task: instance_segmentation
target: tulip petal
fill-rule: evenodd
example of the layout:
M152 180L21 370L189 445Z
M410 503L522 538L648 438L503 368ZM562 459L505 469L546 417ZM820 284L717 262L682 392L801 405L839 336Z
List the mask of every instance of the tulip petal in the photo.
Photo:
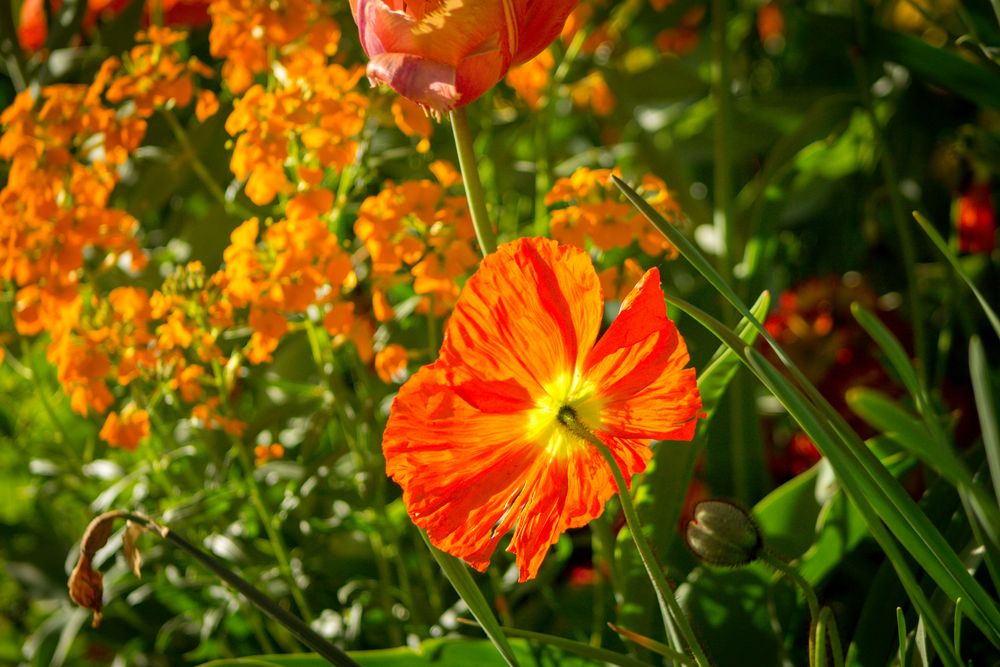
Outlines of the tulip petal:
M560 33L568 16L577 6L577 0L514 0L519 21L519 32L516 49L513 54L512 65L520 64L531 60L549 45Z
M367 73L371 81L387 84L405 97L439 114L454 108L460 97L455 84L456 72L453 67L431 60L408 54L398 53L383 53L372 58L367 67Z

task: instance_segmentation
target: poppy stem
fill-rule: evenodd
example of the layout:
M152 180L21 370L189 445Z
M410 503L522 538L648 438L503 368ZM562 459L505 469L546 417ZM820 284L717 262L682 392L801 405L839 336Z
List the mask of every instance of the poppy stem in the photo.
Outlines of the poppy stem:
M680 606L663 573L663 569L657 560L643 532L639 517L628 491L628 485L617 461L608 446L580 421L572 407L566 406L559 411L558 418L560 422L569 432L594 446L599 452L608 464L614 477L621 505L631 536L660 601L661 609L666 608L667 612L688 645L688 649L699 667L710 667L711 663L707 656L686 616Z
M497 246L496 235L488 216L483 188L478 171L473 139L465 107L460 107L451 111L451 118L458 156L473 224L482 253L485 256L495 251Z

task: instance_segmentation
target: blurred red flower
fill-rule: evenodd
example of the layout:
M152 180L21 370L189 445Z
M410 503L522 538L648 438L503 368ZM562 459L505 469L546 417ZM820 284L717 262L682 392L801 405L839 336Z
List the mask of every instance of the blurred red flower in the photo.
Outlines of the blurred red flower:
M503 535L514 530L508 551L515 553L521 581L535 577L549 546L567 529L583 526L602 513L604 502L617 491L610 468L596 449L569 431L562 420L568 412L600 438L612 452L627 479L644 470L651 455L649 439L691 440L701 405L694 369L686 368L689 358L684 341L667 315L657 269L649 270L624 300L618 317L598 340L604 306L599 280L586 251L536 237L506 244L487 258L466 284L449 322L438 361L421 369L401 390L394 402L383 441L388 474L402 486L407 511L437 547L483 571Z
M163 24L169 26L203 27L210 22L208 11L210 0L147 0L146 7L147 20L158 4L163 12ZM18 39L21 47L27 51L36 51L44 46L48 33L48 21L46 11L46 0L26 0L21 6L18 28ZM88 5L83 21L84 30L91 30L102 17L116 15L129 5L129 0L88 0ZM62 5L62 0L50 0L53 11L58 12Z
M991 197L990 182L973 182L957 200L955 220L960 252L990 254L996 246L996 209Z

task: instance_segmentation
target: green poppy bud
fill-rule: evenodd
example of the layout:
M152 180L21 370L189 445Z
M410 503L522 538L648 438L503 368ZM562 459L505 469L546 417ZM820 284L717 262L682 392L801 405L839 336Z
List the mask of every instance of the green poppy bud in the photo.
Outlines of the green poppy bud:
M763 548L763 538L754 520L746 510L731 502L718 500L709 500L698 503L695 508L693 520L688 524L686 536L689 547L698 558L707 564L729 567L741 567L757 559Z

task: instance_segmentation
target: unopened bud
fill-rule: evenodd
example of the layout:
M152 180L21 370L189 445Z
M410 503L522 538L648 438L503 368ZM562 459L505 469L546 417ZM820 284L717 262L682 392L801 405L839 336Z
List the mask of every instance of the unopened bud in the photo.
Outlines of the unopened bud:
M756 523L747 511L733 503L719 500L709 500L698 503L695 508L693 520L689 523L686 536L689 547L700 560L712 565L731 567L740 567L756 560L763 548L763 539Z

